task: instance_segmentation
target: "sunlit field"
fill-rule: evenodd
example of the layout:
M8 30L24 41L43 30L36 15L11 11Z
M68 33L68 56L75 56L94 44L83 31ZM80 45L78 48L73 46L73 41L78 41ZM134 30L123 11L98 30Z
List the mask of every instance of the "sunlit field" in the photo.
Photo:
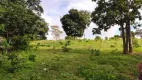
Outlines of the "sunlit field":
M0 71L0 79L3 80L136 80L138 74L136 66L138 63L142 61L142 40L138 40L138 44L141 46L135 47L134 45L134 53L130 55L128 55L122 54L122 43L121 39L118 39L114 40L73 40L67 41L63 40L55 41L49 41L45 40L41 41L32 41L30 44L32 48L26 51L21 51L11 52L19 54L20 59L21 58L25 58L29 59L29 55L34 55L37 57L34 57L29 60L27 60L23 63L18 64L14 73L9 73L9 68L11 67L10 63L11 62L6 59L6 57L2 57ZM70 44L66 46L67 51L63 49L66 47L63 47L68 41Z

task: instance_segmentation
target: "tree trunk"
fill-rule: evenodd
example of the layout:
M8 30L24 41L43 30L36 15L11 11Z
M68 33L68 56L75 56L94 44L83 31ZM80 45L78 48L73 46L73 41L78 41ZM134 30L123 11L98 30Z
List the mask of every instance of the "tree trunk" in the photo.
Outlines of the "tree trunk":
M128 22L127 20L126 27L126 41L125 46L126 54L129 54L129 41L130 35L129 37L130 32L129 34L129 27Z
M133 51L132 38L131 29L130 24L130 20L129 22L129 53L130 55Z
M127 51L125 47L125 41L126 43L125 34L125 29L122 23L121 27L122 29L122 33L123 45L123 54L127 54L127 52L125 51Z

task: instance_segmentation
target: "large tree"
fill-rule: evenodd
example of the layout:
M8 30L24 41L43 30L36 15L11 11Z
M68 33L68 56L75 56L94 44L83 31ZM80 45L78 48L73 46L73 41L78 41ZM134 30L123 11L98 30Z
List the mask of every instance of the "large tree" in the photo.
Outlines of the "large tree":
M79 11L76 9L72 9L68 12L70 13L65 15L61 18L62 26L63 28L67 35L67 36L78 37L82 37L84 33L84 31L86 28L87 27L90 25L90 13L88 11L84 11L84 10Z
M93 0L91 1L96 1L98 5L95 10L95 12L94 10L91 16L92 17L92 21L98 25L98 28L94 28L93 31L94 35L96 33L101 33L101 30L105 30L106 31L115 25L119 25L120 27L121 33L122 31L123 45L123 52L124 54L131 53L132 53L132 46L131 31L130 33L131 29L130 24L134 23L134 22L136 18L141 19L141 16L139 10L141 8L142 4L142 0L107 0L109 1L103 0ZM125 34L126 32L126 36Z
M41 8L40 3L39 1L41 0L1 0L0 5L1 6L0 11L0 36L5 37L7 39L8 43L12 45L13 46L12 42L13 43L15 43L14 38L18 39L17 37L21 36L19 39L21 39L22 42L22 36L28 36L27 37L27 38L34 39L46 39L45 34L46 33L48 29L47 24L41 17L40 15L43 11L42 6Z

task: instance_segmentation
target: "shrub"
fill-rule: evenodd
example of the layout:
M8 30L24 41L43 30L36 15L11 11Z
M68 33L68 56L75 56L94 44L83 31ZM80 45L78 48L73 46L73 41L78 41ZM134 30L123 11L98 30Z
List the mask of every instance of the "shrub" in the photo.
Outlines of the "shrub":
M138 39L134 38L133 41L133 46L137 48L140 47L139 42L138 44Z
M70 45L70 41L66 41L66 43L62 46L63 52L69 52L69 48L66 48Z
M99 36L96 36L95 40L100 41L98 40L102 40L103 39Z
M91 54L97 56L101 55L100 54L100 50L94 49L96 50L92 49L91 50Z
M100 54L100 50L95 49L95 56L99 56Z
M62 45L63 45L63 42L59 41L59 44Z
M38 43L35 48L36 51L39 47L41 45L39 44L41 43Z
M14 36L12 39L12 45L15 50L25 50L29 48L29 44L30 38L29 40L28 36L24 35L26 36Z
M29 56L29 60L34 62L36 57L36 55L32 54L30 55Z
M22 58L18 57L18 55L14 53L12 53L8 55L8 60L10 60L11 68L8 69L8 72L13 73L19 69L23 67L22 64L23 63L25 62L25 58Z
M74 40L76 38L71 36L66 36L65 39L68 40Z
M7 53L7 50L12 47L10 46L5 38L0 37L0 49L2 52L2 54Z

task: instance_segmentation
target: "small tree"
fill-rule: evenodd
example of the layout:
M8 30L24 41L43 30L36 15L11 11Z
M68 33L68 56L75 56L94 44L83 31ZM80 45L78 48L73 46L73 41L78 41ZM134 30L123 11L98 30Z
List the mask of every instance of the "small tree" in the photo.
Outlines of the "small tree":
M95 40L101 40L103 39L99 36L97 36L96 35Z
M55 25L50 27L52 28L52 35L55 40L59 40L60 36L63 32L60 30L59 31L59 27Z
M136 30L135 34L138 36L140 36L142 39L142 29L137 29L139 30Z

